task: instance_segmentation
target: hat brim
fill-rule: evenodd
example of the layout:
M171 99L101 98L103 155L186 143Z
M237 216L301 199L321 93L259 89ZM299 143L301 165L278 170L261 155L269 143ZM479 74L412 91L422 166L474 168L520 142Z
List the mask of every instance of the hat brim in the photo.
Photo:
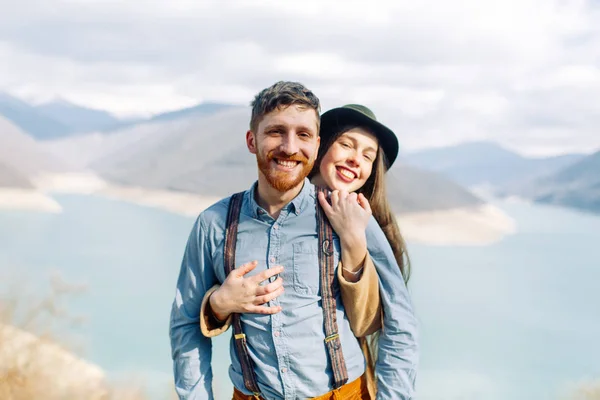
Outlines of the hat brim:
M355 124L359 126L364 126L376 136L381 147L387 159L387 170L391 167L396 159L399 151L399 143L397 138L393 131L381 123L358 111L348 108L340 107L329 110L322 114L320 129L321 143L327 143L333 134L338 131L338 128L351 124Z

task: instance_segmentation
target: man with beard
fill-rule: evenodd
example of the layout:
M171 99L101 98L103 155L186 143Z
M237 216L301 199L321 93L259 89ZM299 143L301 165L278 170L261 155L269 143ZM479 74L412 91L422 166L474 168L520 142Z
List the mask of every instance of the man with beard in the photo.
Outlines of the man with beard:
M369 398L364 382L365 359L332 284L333 268L341 260L339 238L325 221L317 199L317 189L307 178L315 162L319 145L320 100L300 83L279 82L260 92L254 99L249 131L246 135L247 148L257 157L258 179L248 190L221 200L201 213L195 223L185 249L170 319L170 332L176 391L181 399L212 399L211 339L201 334L199 317L203 297L217 284L222 283L235 267L246 277L241 289L255 292L265 306L253 313L233 314L234 335L231 342L229 375L234 385L234 399ZM392 329L382 329L377 372L384 386L379 388L378 398L405 398L399 370L406 361L393 352L402 344ZM370 254L383 277L386 271L399 271L393 253L384 234L376 223L370 223L367 232ZM403 318L403 314L392 306L385 308L388 320Z

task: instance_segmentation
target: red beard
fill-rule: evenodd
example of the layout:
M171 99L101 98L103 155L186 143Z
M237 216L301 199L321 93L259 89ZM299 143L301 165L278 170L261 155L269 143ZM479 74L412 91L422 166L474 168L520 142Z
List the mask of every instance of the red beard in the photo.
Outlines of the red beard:
M290 156L282 154L276 154L272 151L265 156L256 155L258 167L266 178L269 184L279 192L285 192L291 190L302 182L308 175L312 169L314 164L314 159L309 159L298 153ZM300 163L301 168L300 172L294 172L297 174L293 175L288 172L274 170L270 162L276 159L283 161L295 161Z

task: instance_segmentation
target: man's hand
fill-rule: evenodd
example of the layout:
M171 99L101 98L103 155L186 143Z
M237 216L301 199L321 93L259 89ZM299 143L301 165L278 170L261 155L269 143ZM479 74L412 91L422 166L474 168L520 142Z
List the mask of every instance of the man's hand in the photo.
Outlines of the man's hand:
M260 284L275 275L280 274L283 270L282 266L270 268L252 277L245 277L246 274L254 269L257 265L257 261L253 261L233 270L227 277L221 286L210 296L209 303L215 317L222 321L228 318L231 313L243 313L274 314L281 311L281 306L265 306L265 304L282 294L284 290L281 276L272 282L264 285Z

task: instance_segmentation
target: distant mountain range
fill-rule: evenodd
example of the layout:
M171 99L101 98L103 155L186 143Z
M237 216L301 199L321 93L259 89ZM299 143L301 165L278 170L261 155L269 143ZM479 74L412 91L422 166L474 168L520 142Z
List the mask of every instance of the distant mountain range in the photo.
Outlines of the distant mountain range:
M109 181L121 184L196 193L214 196L226 196L234 192L248 188L257 178L256 158L247 151L244 137L250 118L250 110L246 107L222 107L212 113L186 115L175 118L165 118L120 129L108 135L93 134L42 143L43 147L66 160L74 160L78 167L85 167L93 170ZM480 205L483 201L459 185L437 174L406 166L399 166L389 173L389 196L394 208L398 212L421 211Z
M159 122L176 120L181 118L205 116L211 115L222 111L234 108L239 108L239 106L228 104L207 102L194 106L174 111L162 113L150 118L145 122L154 122L159 121Z
M79 106L64 100L59 99L53 101L35 106L34 110L64 125L67 129L65 136L83 132L101 131L121 125L122 121L105 111Z
M91 169L107 179L121 184L222 196L248 187L256 178L256 161L245 147L244 134L248 127L250 110L246 107L215 103L206 103L140 120L121 121L104 111L94 110L59 100L37 106L33 106L5 94L0 94L0 181L24 184L24 179L40 171L55 171ZM388 174L389 195L395 209L404 212L465 207L482 204L483 200L464 187L492 186L494 196L516 195L537 201L600 212L597 203L599 199L597 173L600 169L598 155L571 154L545 158L530 158L522 156L491 142L472 142L449 147L432 149L401 155L397 164Z
M491 142L470 142L448 147L430 149L404 155L404 161L409 164L433 171L442 173L453 180L462 185L470 187L484 185L499 187L515 183L526 181L549 174L578 161L586 156L582 154L569 154L551 157L539 158L524 157L501 146Z
M30 104L0 91L0 115L7 119L33 137L39 140L48 140L76 136L84 133L97 132L109 132L148 122L167 121L188 117L206 115L235 106L227 104L215 103L205 103L179 110L163 113L147 118L140 118L124 120L119 119L106 111L89 108L74 104L62 99L58 99L45 103L37 105Z
M487 190L493 195L499 197L516 196L537 202L557 205L600 213L600 156L598 152L591 155L579 154L572 154L543 158L527 158L510 151L496 144L488 142L471 142L450 147L427 150L403 156L404 161L423 168L441 173L458 183L470 187L488 186Z
M0 162L0 187L26 188L30 188L33 186L31 182L27 176L21 173L13 168L2 162Z
M0 161L9 167L27 176L43 171L63 171L67 169L66 164L53 155L48 152L34 139L10 121L0 115Z
M30 177L44 171L55 172L61 172L68 169L66 165L56 157L50 154L41 147L40 144L10 121L0 115L0 186L10 186L14 187L27 188L31 187Z
M250 175L245 174L248 168L244 161L253 161L245 146L245 134L250 116L248 110L241 108L220 111L213 115L176 120L145 125L148 130L142 134L137 126L115 134L123 140L130 140L130 136L144 137L133 146L122 146L115 151L102 153L88 165L107 179L127 184L133 184L162 189L171 189L211 195L224 195L234 190L247 187L253 182L244 180ZM228 170L240 165L245 166L239 171L233 172ZM256 176L255 162L249 174ZM217 175L213 177L213 171L217 171ZM243 146L244 153L239 150Z
M55 119L49 117L41 111L30 105L20 100L6 94L0 93L0 116L5 118L24 131L36 139L49 139L61 137L68 135L70 131L69 127Z
M450 209L483 205L484 201L460 185L440 174L400 163L392 168L387 174L387 194L394 208L400 212L408 211L413 212Z
M586 157L575 163L558 171L528 182L506 188L502 194L506 195L518 195L537 202L562 206L600 213L600 150L595 153Z

